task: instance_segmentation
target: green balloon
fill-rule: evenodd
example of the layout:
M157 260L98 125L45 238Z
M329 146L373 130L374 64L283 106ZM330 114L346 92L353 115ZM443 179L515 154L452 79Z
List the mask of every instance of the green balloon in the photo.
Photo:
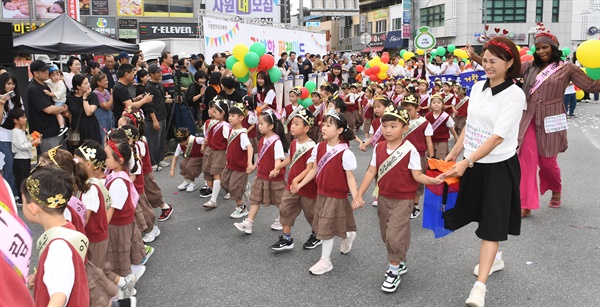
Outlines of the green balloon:
M528 50L527 49L526 54L532 55L534 53L530 50Z
M252 44L249 49L250 52L254 52L259 57L266 53L266 47L263 43L257 42L256 42Z
M368 68L366 69L370 68L370 64L367 62L365 66L365 68Z
M586 72L588 76L594 80L600 80L600 68L592 68L586 67Z
M309 91L309 93L312 93L316 88L316 83L313 81L309 81L303 86L306 87Z
M280 69L279 71L279 67L275 66L268 70L268 73L272 82L274 83L280 80L282 75Z
M400 56L402 57L405 55L403 54L407 52L407 51L403 49L403 50L400 51Z
M237 78L239 82L243 83L248 81L250 76L250 74L247 74L247 75L241 78Z
M432 49L430 53L431 55L431 57L435 57L437 54L437 50L436 49Z
M446 49L443 47L441 46L437 48L437 52L435 52L439 55L445 55L446 53Z
M258 55L254 52L253 51L249 51L245 56L244 58L244 62L248 68L254 68L258 66L260 59Z
M227 69L232 70L234 64L238 62L238 60L233 56L229 56L226 61L226 65Z
M455 45L452 44L448 45L447 50L447 51L452 53L456 49Z
M571 51L569 47L564 47L562 50L564 55L567 56L569 55Z
M312 99L313 98L309 97L304 99L299 100L299 104L304 107L307 108L313 104Z
M532 51L532 53L536 51L535 45L533 45L530 47L530 51Z
M441 60L446 61L446 57L445 56L441 58L443 59Z

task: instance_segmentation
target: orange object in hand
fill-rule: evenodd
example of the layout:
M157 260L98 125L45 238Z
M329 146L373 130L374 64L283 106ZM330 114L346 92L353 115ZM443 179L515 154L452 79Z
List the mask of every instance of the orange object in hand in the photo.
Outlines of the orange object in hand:
M42 134L38 133L40 132L35 131L31 133L31 137L35 140L37 139L41 139L42 138ZM37 144L35 145L34 146L34 147L38 145Z

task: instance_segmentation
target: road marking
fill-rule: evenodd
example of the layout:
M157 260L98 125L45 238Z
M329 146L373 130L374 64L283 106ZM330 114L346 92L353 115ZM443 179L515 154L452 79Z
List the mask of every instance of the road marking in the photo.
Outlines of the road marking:
M589 129L585 127L580 127L584 135L592 144L596 149L600 150L600 143L596 137L595 137L591 131L596 129Z

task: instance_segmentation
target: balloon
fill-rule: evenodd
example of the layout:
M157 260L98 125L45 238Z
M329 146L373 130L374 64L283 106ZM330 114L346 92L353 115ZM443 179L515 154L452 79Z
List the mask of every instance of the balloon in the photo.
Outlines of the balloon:
M258 66L260 59L258 55L255 52L251 51L244 56L244 62L248 68L256 68L254 67Z
M282 75L280 69L277 67L272 67L272 68L268 70L268 73L272 82L274 83L278 81L281 77ZM270 56L271 58L273 57L271 56Z
M407 51L403 49L403 50L400 51L400 56L404 58L404 55Z
M585 95L585 92L582 90L577 90L576 93L576 99L579 100L583 99Z
M537 51L536 50L536 49L535 45L533 45L528 49L531 50L533 52Z
M459 49L455 49L453 52L453 53L456 57L460 57L461 55L461 51L463 50Z
M522 49L519 51L520 56L521 56L525 55L528 50Z
M600 67L598 68L593 68L587 67L586 70L587 75L593 79L594 80L599 80L600 78Z
M527 55L531 55L534 53L530 50L529 50L527 51L526 52Z
M460 57L464 59L470 58L469 57L469 56L466 50L463 50L461 49Z
M366 69L367 67L367 69L371 67L371 66L368 61L365 66Z
M364 70L364 66L360 65L357 65L356 69L358 73L360 73Z
M403 56L402 56L405 60L409 60L411 57L412 52L405 52Z
M402 66L406 65L405 64L405 61L402 59L399 60L399 65Z
M236 44L233 49L233 54L235 58L239 61L243 61L244 60L244 56L248 53L249 50L247 46L243 44L239 43L241 44Z
M443 47L441 46L437 48L437 54L440 55L445 55L446 53L446 49Z
M523 47L520 49L530 50L530 48L526 46L524 47ZM519 45L518 47L520 47Z
M566 55L564 56L568 56L569 55L571 51L569 47L565 47L561 50L564 52L562 53Z
M436 49L432 49L430 52L432 58L436 56L437 55L437 51Z
M237 64L238 60L233 56L229 56L226 61L226 65L227 69L232 70L233 67L236 62Z
M382 80L383 80L387 78L387 74L385 72L381 71L378 75L377 73L377 77Z
M371 68L371 73L373 74L377 74L379 73L381 69L380 66L375 66Z
M386 72L386 74L389 69L389 66L387 65L381 65L383 66L379 66L381 67L380 71Z
M587 40L578 46L576 51L577 59L581 65L587 68L600 68L600 56L598 52L600 49L600 40Z
M456 48L455 45L451 44L449 44L447 48L448 53L449 52L453 52Z
M299 104L306 108L307 108L313 104L312 100L309 96L309 98L302 99L298 101Z
M383 55L381 59L381 62L385 63L385 64L389 63L390 58L389 57L388 55Z
M260 71L269 71L270 69L274 67L275 61L274 57L268 54L264 54L260 57L260 61L258 67ZM278 77L277 81L279 79Z
M425 54L424 53L424 50L420 49L417 49L416 52L416 54L421 55Z
M300 98L303 99L304 99L308 98L310 94L308 89L305 87L301 87L300 89L301 93Z
M521 51L523 49L518 45L516 46L518 51Z
M250 47L249 51L256 53L259 57L260 57L266 53L266 46L262 43L258 42L254 42Z
M312 93L316 88L316 83L313 81L307 81L305 85L304 86L308 89L309 93Z
M373 63L377 63L381 62L381 58L378 56L374 56L372 60L375 62Z
M242 62L238 62L234 64L231 71L232 71L233 75L238 78L241 78L247 75L248 75L249 71L248 67Z
M248 81L250 76L248 73L247 75L241 78L237 78L239 82L243 83Z
M365 74L368 76L370 76L372 73L372 68L368 68L365 70Z
M370 80L376 82L378 82L378 78L376 74L373 74L369 76Z
M386 54L389 58L389 53L387 52L383 52L382 56L386 56Z
M533 61L533 56L529 54L527 54L523 56L522 55L520 59L522 63L528 61Z

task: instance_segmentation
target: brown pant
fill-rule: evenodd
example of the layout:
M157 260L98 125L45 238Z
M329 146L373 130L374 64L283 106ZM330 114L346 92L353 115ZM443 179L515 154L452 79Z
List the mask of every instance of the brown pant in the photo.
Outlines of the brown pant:
M180 174L187 180L194 182L199 176L202 172L202 168L203 158L201 157L188 157L184 158L180 164Z
M90 242L88 248L88 261L92 262L95 266L103 270L104 273L109 280L114 281L118 275L112 272L112 267L109 261L107 261L108 238L99 242Z
M459 138L462 131L466 125L466 117L462 117L456 116L455 118L454 116L455 126L455 130Z
M334 238L336 236L345 239L348 232L356 231L357 229L356 223L351 205L348 199L341 199L325 196L318 194L315 206L315 214L313 226L317 235L317 239L322 240L326 240Z
M142 212L145 220L145 224L147 227L145 231L142 231L143 234L147 233L153 230L154 226L154 222L156 217L152 207L151 206L145 193L139 195L140 199L139 200L138 207L141 207Z
M152 208L161 208L164 202L163 199L162 192L156 181L153 172L144 175L145 187L145 194Z
M347 120L348 127L349 127L354 134L356 132L356 128L358 111L346 111L344 114Z
M234 171L226 167L223 172L221 178L221 186L224 190L230 194L232 199L236 201L241 201L246 190L246 186L248 181L248 173L242 172Z
M363 128L365 134L368 134L372 123L372 119L366 119L368 118L364 119Z
M390 199L383 196L379 195L378 204L378 215L379 219L381 236L386 246L388 253L388 261L393 262L401 262L406 261L406 257L410 244L411 237L410 222L410 217L413 207L413 200L402 200Z
M434 158L442 160L444 160L448 154L449 150L448 142L447 141L445 142L433 142L434 149L435 155L434 153Z
M302 210L307 221L311 225L313 232L316 228L312 227L314 218L314 211L316 199L311 199L307 197L301 196L297 194L295 195L286 189L283 194L282 200L279 208L280 212L280 220L281 224L288 226L294 226L296 219Z

